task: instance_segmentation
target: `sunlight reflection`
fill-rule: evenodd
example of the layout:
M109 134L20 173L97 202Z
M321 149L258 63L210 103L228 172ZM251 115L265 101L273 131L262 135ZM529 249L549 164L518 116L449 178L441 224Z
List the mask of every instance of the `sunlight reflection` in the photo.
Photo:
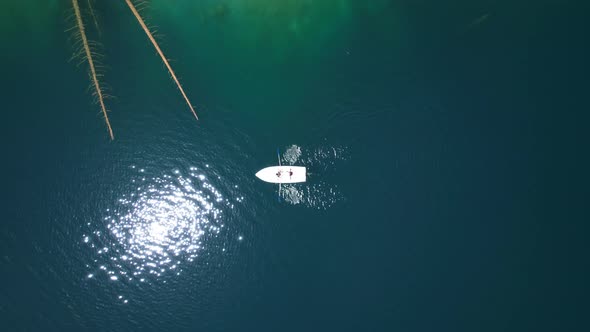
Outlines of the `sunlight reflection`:
M173 171L174 176L166 174L160 177L148 178L144 169L138 170L146 176L139 187L135 187L133 192L122 196L118 201L116 206L106 210L107 215L104 219L105 224L92 232L90 236L84 235L82 241L93 249L97 256L94 262L99 268L93 268L86 277L93 278L102 270L111 281L123 280L143 282L157 278L168 272L179 275L185 263L194 261L205 247L206 239L217 236L223 228L222 217L222 207L234 208L230 201L223 198L220 192L208 181L206 176L193 167L187 177L178 170ZM104 227L108 230L108 235L101 231Z

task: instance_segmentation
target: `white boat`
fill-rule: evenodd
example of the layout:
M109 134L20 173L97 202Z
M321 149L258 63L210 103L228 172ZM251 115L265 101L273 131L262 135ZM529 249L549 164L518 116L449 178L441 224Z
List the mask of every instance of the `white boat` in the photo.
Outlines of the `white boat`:
M270 166L272 167L267 167L259 171L255 174L258 178L266 182L280 184L285 184L306 182L306 168L301 166Z

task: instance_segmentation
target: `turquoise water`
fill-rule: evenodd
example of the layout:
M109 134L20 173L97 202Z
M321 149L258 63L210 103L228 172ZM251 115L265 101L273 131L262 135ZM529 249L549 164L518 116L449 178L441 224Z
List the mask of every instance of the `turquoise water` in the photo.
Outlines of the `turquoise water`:
M8 1L0 6L2 90L3 222L0 232L0 316L4 330L175 331L328 331L462 331L583 330L587 285L585 202L586 137L588 48L584 43L586 9L571 2L506 3L462 1L451 4L385 0L217 1L152 1L142 14L160 33L159 41L200 117L197 123L124 1L96 1L94 8L101 31L93 26L85 1L81 1L90 39L99 40L103 79L111 98L106 101L116 140L110 141L98 105L93 104L85 65L72 60L70 1ZM283 187L282 198L277 200L277 188L253 177L257 170L277 163L277 147L284 162L308 167L308 183Z

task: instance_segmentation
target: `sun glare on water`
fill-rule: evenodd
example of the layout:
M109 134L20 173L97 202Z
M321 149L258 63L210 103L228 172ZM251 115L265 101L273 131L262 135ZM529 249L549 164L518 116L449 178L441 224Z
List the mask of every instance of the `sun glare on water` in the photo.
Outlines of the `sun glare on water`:
M225 228L222 219L223 209L233 209L233 204L227 199L195 168L191 168L189 174L185 176L178 171L158 177L151 178L140 176L131 181L135 185L134 192L122 196L113 207L107 210L103 222L95 225L88 224L97 228L89 235L84 235L83 240L95 253L92 265L87 265L90 270L87 277L92 278L104 277L113 281L121 280L143 282L157 279L166 274L179 275L187 263L193 262L206 249L207 241L217 236Z

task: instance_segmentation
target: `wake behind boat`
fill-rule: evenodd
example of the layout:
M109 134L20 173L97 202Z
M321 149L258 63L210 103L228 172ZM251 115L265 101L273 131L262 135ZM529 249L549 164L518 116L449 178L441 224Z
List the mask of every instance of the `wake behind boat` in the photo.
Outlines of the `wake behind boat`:
M301 166L270 166L272 167L267 167L259 171L254 175L265 182L281 184L297 183L306 182L306 168Z

